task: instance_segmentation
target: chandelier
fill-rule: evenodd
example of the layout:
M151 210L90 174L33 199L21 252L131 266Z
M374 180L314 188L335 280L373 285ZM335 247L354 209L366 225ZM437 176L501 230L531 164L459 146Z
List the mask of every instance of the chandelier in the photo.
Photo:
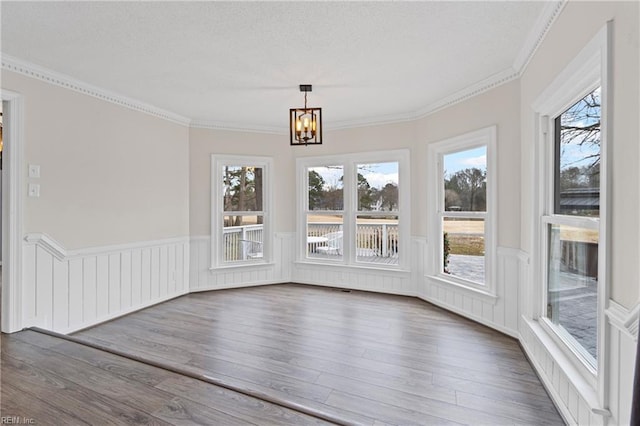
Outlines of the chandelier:
M317 108L307 107L307 93L312 91L312 85L308 84L300 84L300 92L304 92L304 108L290 108L290 145L303 145L322 144L322 127L321 108Z

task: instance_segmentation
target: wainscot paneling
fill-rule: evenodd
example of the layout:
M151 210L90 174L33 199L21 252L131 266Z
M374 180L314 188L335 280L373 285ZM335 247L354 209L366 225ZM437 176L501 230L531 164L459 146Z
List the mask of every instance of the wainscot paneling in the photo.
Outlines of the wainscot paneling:
M44 234L30 234L25 237L23 248L24 261L23 312L23 327L36 326L63 333L69 333L187 293L188 289L189 238L180 238L104 247L98 247L69 251Z
M605 313L608 340L605 346L607 351L605 394L608 395L607 402L601 408L595 388L584 379L573 364L536 321L525 318L521 322L521 343L532 363L566 422L571 425L629 425L632 400L633 376L637 339L638 305L630 312L610 299L609 307Z
M211 268L211 241L210 236L199 236L191 237L190 289L191 292L260 285L290 282L292 275L292 244L294 233L276 233L273 240L273 252L271 258L265 263L255 263L216 268Z
M517 249L498 247L495 276L495 295L490 295L442 281L425 275L425 271L422 265L429 263L425 260L415 264L418 272L422 278L422 283L418 286L417 296L429 302L469 318L517 338L518 334L518 323L519 287L523 273L523 269L527 268L528 258L524 253ZM419 251L424 257L427 252L425 243L423 248Z
M636 350L638 335L638 327L640 304L630 311L610 299L606 312L607 324L609 331L609 341L607 345L610 363L608 367L609 387L609 408L612 417L609 424L616 424L625 425L630 423L632 400Z
M413 266L422 259L421 255L423 238L412 238L410 255L411 270L398 270L340 264L323 264L304 261L298 261L294 263L292 281L299 283L342 288L386 293L399 295L416 296L416 279L417 275Z

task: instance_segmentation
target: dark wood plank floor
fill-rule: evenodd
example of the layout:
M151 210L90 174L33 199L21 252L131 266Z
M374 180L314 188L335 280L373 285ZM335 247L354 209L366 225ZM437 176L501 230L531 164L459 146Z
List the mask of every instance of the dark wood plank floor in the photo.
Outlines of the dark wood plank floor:
M191 294L75 334L78 338L215 378L238 387L252 389L353 423L374 425L481 424L564 424L515 340L414 298L289 284ZM24 398L38 398L39 413L46 414L61 407L70 420L93 415L100 423L124 421L217 424L253 423L264 424L308 424L319 420L202 382L67 342L53 344L51 338L30 331L3 338L2 407L15 410L24 405ZM77 385L91 390L91 404L79 404ZM31 388L37 384L50 388L40 396ZM5 370L11 371L5 381Z

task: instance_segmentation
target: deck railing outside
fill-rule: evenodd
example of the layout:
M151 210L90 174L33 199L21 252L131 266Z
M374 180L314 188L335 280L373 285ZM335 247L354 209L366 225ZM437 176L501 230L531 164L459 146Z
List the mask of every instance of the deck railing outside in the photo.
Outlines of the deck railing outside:
M397 256L399 243L398 224L385 222L371 222L357 224L356 240L357 256L362 257L370 257L374 256L387 257L393 257ZM342 231L342 224L338 223L322 222L307 223L307 237L319 237L337 232ZM315 243L314 244L320 245L323 243ZM311 251L314 251L312 246Z
M398 253L399 240L398 227L397 223L375 222L363 223L357 225L356 239L357 257L396 257ZM248 241L263 244L263 224L256 225L231 226L223 228L223 249L225 261L248 260L247 245L242 243ZM342 231L342 224L326 222L326 223L315 222L307 224L307 237L318 237ZM314 246L321 246L323 242L313 242ZM315 252L315 247L310 247L311 251Z
M224 261L234 261L247 260L250 254L248 250L249 245L242 243L245 242L259 243L261 246L263 242L263 224L259 224L255 225L231 226L223 227L223 245Z

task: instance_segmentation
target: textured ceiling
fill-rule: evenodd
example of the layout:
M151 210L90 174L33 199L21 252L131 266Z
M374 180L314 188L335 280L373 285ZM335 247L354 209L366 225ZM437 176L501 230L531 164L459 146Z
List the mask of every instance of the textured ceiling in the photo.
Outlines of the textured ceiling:
M297 88L300 83L313 83L313 92L309 94L309 105L323 107L323 119L328 128L409 118L448 97L493 77L510 72L545 5L541 2L487 1L457 2L13 2L1 1L2 53L189 118L197 122L233 128L284 130L288 127L288 108L301 106L304 97Z

